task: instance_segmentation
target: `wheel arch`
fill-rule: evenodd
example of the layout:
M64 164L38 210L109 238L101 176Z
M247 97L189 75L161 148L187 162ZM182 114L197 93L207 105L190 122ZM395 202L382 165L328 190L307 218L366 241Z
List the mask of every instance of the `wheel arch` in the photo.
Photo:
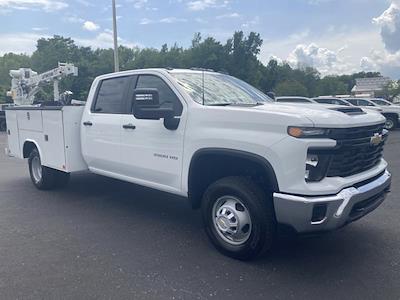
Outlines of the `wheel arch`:
M399 119L400 115L398 113L392 112L383 112L382 115L386 117L392 117L396 119L397 120Z
M27 139L26 141L25 139L22 149L22 157L25 158L29 158L29 156L33 149L37 149L41 158L42 158L42 153L40 148L38 144L38 143L33 140L29 139Z
M200 208L202 196L207 187L213 182L221 178L228 176L244 176L253 177L261 184L263 189L265 189L269 192L279 192L279 187L276 175L274 169L269 161L265 158L257 154L240 150L225 148L204 148L196 151L192 157L189 168L188 177L188 195L190 203L194 209Z

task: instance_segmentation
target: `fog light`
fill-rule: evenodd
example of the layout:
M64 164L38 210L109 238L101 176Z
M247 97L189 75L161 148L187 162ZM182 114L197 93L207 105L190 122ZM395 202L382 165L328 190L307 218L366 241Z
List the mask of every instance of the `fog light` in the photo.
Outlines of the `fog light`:
M320 224L324 222L326 218L327 210L327 204L315 204L313 210L312 218L311 220L312 224Z

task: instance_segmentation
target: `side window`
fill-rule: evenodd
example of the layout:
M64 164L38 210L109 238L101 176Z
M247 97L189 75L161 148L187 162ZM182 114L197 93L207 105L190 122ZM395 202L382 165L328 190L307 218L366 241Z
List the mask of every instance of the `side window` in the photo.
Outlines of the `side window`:
M348 99L347 101L356 106L360 105L358 104L356 99Z
M365 100L358 100L358 104L361 106L373 106L371 103Z
M101 82L97 95L94 107L92 108L92 112L98 113L117 114L121 114L125 112L125 102L127 89L131 80L130 77L118 77L116 78L106 79Z
M167 103L172 103L176 114L179 117L182 113L183 108L182 104L176 95L166 83L160 78L156 76L152 75L140 75L138 79L136 88L153 88L157 89L159 93L159 97L160 105Z
M332 101L331 101L328 99L320 99L316 101L323 104L333 104Z

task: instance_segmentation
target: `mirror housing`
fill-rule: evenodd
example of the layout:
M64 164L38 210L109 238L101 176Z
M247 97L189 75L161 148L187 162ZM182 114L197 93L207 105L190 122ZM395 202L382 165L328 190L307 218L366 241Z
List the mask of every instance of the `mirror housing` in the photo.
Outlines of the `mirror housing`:
M267 92L266 95L271 98L271 99L275 101L276 99L275 93L271 91L269 92Z
M139 119L156 120L174 118L174 108L172 104L166 103L160 106L159 99L159 94L157 89L135 89L133 97L134 97L134 103L133 112L135 117Z

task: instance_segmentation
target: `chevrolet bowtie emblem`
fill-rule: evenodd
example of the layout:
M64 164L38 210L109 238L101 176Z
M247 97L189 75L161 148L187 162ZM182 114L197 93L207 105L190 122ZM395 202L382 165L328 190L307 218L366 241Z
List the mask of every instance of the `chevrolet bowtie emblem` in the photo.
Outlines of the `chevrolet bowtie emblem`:
M371 145L376 146L380 145L382 143L383 139L383 138L382 134L377 133L376 132L372 138L371 136L370 143Z

